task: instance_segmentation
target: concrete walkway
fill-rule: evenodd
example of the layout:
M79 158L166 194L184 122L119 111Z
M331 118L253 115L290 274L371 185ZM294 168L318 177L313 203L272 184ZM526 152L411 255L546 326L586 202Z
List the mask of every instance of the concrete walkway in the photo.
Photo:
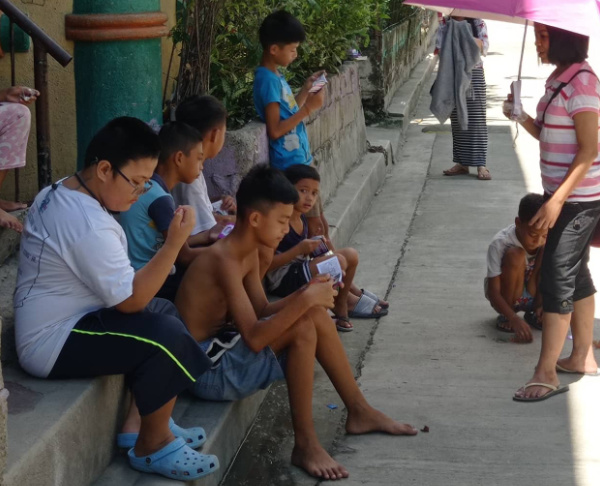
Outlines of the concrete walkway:
M493 181L478 181L474 175L449 178L442 176L442 170L451 166L452 141L448 125L441 126L429 115L427 94L421 101L401 157L352 242L360 250L359 285L387 294L392 304L390 315L376 322L355 321L356 332L342 336L352 362L360 365L360 386L371 403L393 417L431 430L410 439L375 435L353 437L342 435L343 411L326 409L326 404L340 404L322 372L318 371L314 402L317 428L324 443L349 470L351 477L341 483L347 486L366 485L464 486L469 485L591 486L599 484L600 472L600 378L563 376L563 384L571 384L570 392L538 404L524 404L511 401L514 391L530 377L539 353L541 332L534 331L534 344L516 345L494 327L495 314L483 296L486 247L495 233L513 221L521 195L532 190L540 192L537 143L522 130L513 148L513 129L500 113L499 106L517 69L523 27L490 22L491 51L486 61L490 130L489 165ZM288 465L291 442L289 420L276 420L276 414L286 413L285 395L280 393L279 402L263 412L223 484L316 484L314 480ZM525 109L533 114L549 70L537 66L530 36L524 72ZM595 282L600 282L600 256L592 254Z

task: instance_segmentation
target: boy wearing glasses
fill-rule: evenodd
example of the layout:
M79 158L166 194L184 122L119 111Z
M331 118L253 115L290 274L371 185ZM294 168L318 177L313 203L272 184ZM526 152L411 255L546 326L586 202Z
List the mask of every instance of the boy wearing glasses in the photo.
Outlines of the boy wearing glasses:
M204 158L201 135L197 130L182 122L172 122L163 126L159 134L160 144L160 154L158 164L150 182L151 186L142 190L143 193L129 211L120 214L119 221L125 232L128 243L128 253L133 267L136 271L145 266L162 246L167 236L167 231L177 207L170 192L180 182L189 184L198 178L203 167ZM179 253L175 266L157 296L173 300L184 270L200 250L192 248L186 242Z

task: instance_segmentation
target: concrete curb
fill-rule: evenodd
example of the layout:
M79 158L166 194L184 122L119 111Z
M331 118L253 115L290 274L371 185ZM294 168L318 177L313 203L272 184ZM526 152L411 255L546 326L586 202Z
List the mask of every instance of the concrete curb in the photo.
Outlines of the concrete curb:
M40 486L80 486L89 483L98 476L110 461L114 451L114 440L123 394L123 376L113 376L90 380L53 381L37 379L29 376L15 365L3 368L5 384L10 393L8 400L8 456L2 486L18 486L29 484Z
M330 225L330 236L335 247L343 247L347 245L354 232L366 214L374 197L384 181L391 164L387 165L386 160L392 159L391 145L389 141L378 141L383 150L365 154L360 164L346 176L345 180L337 189L336 196L324 210ZM377 147L372 143L370 147Z
M431 51L420 64L416 66L407 82L398 90L389 106L387 111L390 116L401 118L402 124L402 139L405 136L411 119L410 115L414 112L423 86L429 78L437 62L437 58Z

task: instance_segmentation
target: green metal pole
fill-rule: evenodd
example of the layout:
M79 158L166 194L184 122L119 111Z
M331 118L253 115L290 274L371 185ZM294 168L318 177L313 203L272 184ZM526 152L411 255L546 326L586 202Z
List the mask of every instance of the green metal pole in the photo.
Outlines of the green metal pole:
M74 0L73 14L66 17L67 38L73 39L75 43L74 55L75 65L78 162L78 168L82 167L86 148L94 134L111 119L120 116L135 116L150 124L160 124L162 120L162 76L161 37L168 33L165 14L160 13L160 0Z

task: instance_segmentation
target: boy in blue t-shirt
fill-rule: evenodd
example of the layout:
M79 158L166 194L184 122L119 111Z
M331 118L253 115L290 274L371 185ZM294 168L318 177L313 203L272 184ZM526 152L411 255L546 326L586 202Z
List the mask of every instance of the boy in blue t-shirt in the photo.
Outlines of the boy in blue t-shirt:
M280 10L266 17L260 27L259 36L263 50L263 54L260 65L256 70L253 90L255 107L262 121L266 123L269 140L269 153L271 166L283 170L293 165L300 164L311 165L313 162L305 126L303 120L322 106L324 101L325 89L321 89L315 93L309 93L314 81L325 72L321 71L309 77L295 97L290 87L279 68L289 66L297 58L297 48L305 39L305 32L301 23L288 12ZM309 236L322 235L328 236L328 225L323 213L322 203L320 199L308 215Z
M127 239L129 257L133 268L137 271L148 263L165 242L168 228L177 208L170 192L176 184L181 182L189 184L198 178L202 170L205 158L202 147L202 138L197 130L182 122L170 122L161 128L159 135L160 145L159 162L151 179L152 187L127 211L120 214L118 219L125 232ZM197 254L200 249L192 248L186 243L182 246L177 259L177 267L164 284L157 296L173 300L185 268Z

